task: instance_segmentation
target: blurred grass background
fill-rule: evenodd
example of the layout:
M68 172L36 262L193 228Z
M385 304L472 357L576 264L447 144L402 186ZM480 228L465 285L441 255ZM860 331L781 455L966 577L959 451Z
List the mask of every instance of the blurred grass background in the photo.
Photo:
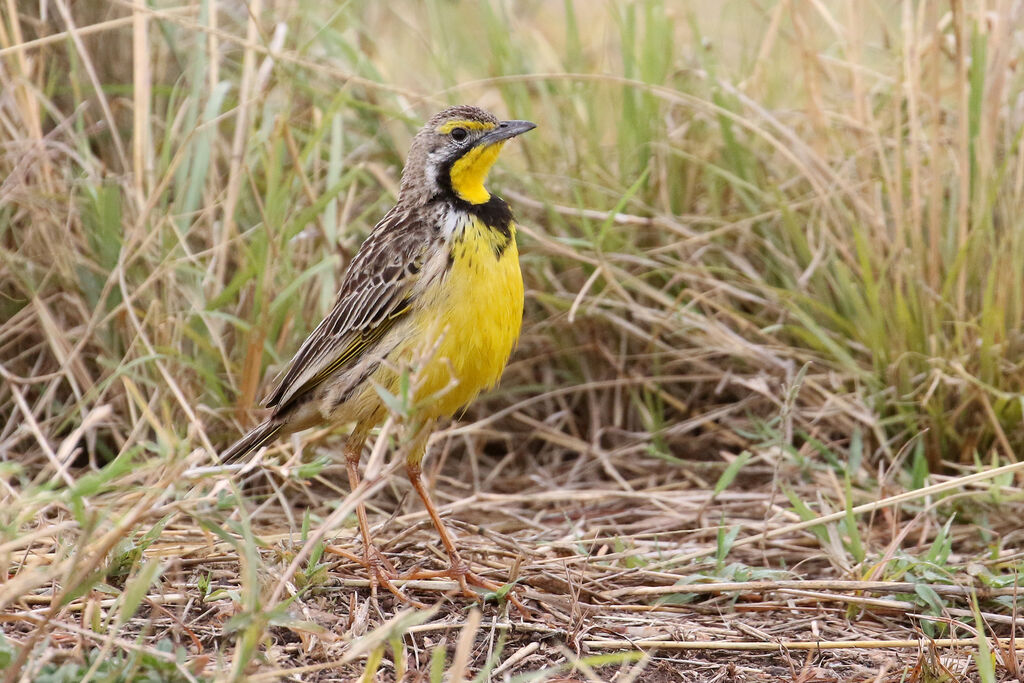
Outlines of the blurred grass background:
M367 233L393 202L408 142L424 118L449 103L472 103L540 126L505 152L489 183L518 213L528 294L524 337L499 389L470 408L463 420L479 420L485 450L516 449L520 463L563 458L567 441L680 465L747 448L777 447L795 457L851 460L850 469L908 468L918 485L928 473L1015 458L1022 445L1024 270L1024 104L1021 61L1024 2L992 2L519 2L240 0L5 2L0 25L0 462L8 494L25 503L2 514L10 538L51 507L72 467L96 470L117 457L125 467L104 473L104 484L142 487L162 480L154 472L200 448L222 448L255 420L255 408L272 377L331 306L343 270ZM304 439L337 444L337 435L323 430Z

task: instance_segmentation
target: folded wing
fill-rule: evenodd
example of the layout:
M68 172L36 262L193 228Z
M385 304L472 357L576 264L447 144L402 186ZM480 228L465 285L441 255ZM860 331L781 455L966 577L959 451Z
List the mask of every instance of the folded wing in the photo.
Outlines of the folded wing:
M342 284L334 307L299 349L265 403L279 414L340 370L357 362L366 351L374 346L412 307L415 286L421 275L424 255L433 235L425 225L411 223L409 214L392 209L375 228L354 259Z

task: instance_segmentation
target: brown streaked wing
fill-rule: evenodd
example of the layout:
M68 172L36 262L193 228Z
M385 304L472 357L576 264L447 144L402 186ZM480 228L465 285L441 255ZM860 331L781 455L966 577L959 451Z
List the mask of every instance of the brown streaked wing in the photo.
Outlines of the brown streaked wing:
M373 346L410 308L412 288L418 279L424 256L432 238L433 230L421 221L411 219L410 215L396 206L378 224L363 244L346 273L333 309L309 336L292 359L278 384L265 401L265 405L280 413L297 399L316 387L340 369L357 361L367 349Z

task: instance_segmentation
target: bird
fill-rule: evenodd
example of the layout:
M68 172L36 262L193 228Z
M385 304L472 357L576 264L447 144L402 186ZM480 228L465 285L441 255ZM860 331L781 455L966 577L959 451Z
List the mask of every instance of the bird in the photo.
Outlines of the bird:
M459 552L420 476L429 433L439 419L450 417L497 383L520 336L524 304L524 288L516 239L517 225L508 203L485 188L484 184L505 143L537 126L525 120L502 120L477 106L461 105L444 109L431 117L413 138L401 176L397 202L376 225L355 254L342 280L334 306L299 348L264 401L269 416L220 454L221 462L234 462L270 444L276 438L318 425L354 425L343 446L350 488L359 485L358 463L369 435L390 413L382 395L396 395L412 376L411 404L417 407L405 463L408 479L424 505L449 556L449 569L406 575L410 578L447 577L456 580L465 596L478 596L469 586L495 591L502 586L473 572ZM356 507L364 555L373 596L379 584L404 601L416 603L395 587L396 571L373 544L363 502Z

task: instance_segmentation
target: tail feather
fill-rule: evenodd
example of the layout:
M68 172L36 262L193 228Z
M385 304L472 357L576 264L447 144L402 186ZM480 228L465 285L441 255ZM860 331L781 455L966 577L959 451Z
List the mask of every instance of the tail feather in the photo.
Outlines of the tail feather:
M221 453L220 458L221 463L232 463L257 450L273 439L281 431L283 424L279 422L266 421L251 430L227 449Z

